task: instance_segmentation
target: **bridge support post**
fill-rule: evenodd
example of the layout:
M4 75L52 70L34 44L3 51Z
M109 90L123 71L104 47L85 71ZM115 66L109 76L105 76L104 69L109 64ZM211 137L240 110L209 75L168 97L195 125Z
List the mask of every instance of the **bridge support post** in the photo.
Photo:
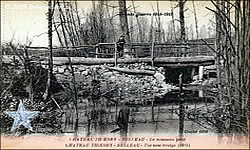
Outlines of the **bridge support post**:
M115 44L115 52L114 56L115 62L115 68L117 65L117 43L113 43Z
M192 81L194 76L195 76L195 72L196 68L194 66L191 70L191 77Z
M95 51L96 55L95 53L95 58L99 58L98 57L99 50L98 52L99 45L97 43L95 47Z
M199 80L202 80L203 78L204 70L204 66L199 66Z

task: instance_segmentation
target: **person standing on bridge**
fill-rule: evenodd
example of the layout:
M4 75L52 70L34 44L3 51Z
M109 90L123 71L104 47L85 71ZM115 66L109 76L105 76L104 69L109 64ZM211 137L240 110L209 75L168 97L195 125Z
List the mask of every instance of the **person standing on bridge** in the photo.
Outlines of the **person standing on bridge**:
M125 39L124 35L121 35L117 43L117 49L118 55L119 57L123 57L124 49Z

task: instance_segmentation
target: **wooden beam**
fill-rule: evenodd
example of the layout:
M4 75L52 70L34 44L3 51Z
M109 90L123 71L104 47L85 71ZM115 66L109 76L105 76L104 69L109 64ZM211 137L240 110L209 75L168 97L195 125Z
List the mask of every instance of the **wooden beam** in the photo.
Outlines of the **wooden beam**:
M155 58L154 61L155 64L170 64L168 65L177 64L190 64L192 67L192 64L201 65L206 65L207 62L210 66L210 64L214 64L214 57L212 56L195 56L191 57L167 57ZM86 65L90 65L109 64L114 64L115 62L114 58L93 58L75 57L71 57L72 63L72 64L77 65L81 65L79 64ZM143 63L151 63L152 59L149 57L145 58L132 58L118 59L117 62L119 64L123 63L124 64ZM53 60L54 60L53 64L58 65L62 65L67 64L69 63L67 58L65 57L54 57ZM40 63L44 64L47 64L47 61L43 61Z
M106 69L112 70L128 74L139 75L149 75L153 76L155 73L155 71L149 70L144 70L130 69L125 68L111 67L105 66Z

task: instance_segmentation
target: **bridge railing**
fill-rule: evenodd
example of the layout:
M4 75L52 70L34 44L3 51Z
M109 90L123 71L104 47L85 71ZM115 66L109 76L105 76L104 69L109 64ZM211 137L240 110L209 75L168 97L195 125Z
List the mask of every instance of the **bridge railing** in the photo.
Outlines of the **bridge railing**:
M134 57L152 57L153 53L153 57L176 57L199 56L213 56L213 52L209 47L210 45L210 47L214 48L214 44L210 42L209 46L207 44L201 43L197 43L193 42L193 43L184 44L180 43L155 43L153 47L151 43L132 43L131 49L129 50L124 50L125 56ZM71 47L65 48L67 47L54 47L53 50L53 56L58 57L64 57L68 56L75 57L80 57L103 58L114 58L115 56L115 43L98 43L100 44L92 45L87 45ZM48 56L49 52L47 47L27 47L23 49L19 49L20 53L24 53L24 49L27 50L29 56ZM10 50L7 55L15 55L15 53L11 54L8 54L12 52ZM128 45L124 45L125 49L127 49Z
M166 44L158 43L160 44L155 44L153 48L151 44L145 43L132 43L131 50L129 51L125 51L125 54L135 57L152 57L152 52L155 58L156 57L178 57L197 56L212 56L213 52L207 45L203 44ZM98 51L99 57L105 58L108 57L114 57L115 48L115 44L99 44ZM210 44L211 47L214 47L214 44ZM125 45L125 50L127 46L129 45Z
M95 57L95 50L94 52L95 46L91 45L83 45L81 46L77 46L71 47L65 48L67 47L54 47L53 50L53 56L56 57L65 57L69 56L74 57ZM47 47L26 47L27 50L29 55L32 56L48 56L49 52Z

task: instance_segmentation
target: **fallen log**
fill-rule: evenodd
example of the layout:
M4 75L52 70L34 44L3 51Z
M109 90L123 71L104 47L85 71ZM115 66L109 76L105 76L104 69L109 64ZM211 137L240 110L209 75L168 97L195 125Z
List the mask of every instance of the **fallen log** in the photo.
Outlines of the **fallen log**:
M190 66L199 64L200 65L209 65L214 64L215 59L214 58L213 56L195 56L191 57L163 57L155 58L153 63L159 66L166 64L170 64L168 65L174 64L178 64L178 66L181 66L182 64L186 66ZM72 65L92 65L109 64L113 64L115 63L115 59L113 58L93 58L75 57L71 57ZM152 58L147 57L145 58L130 58L118 59L117 62L119 64L124 64L143 63L150 63L152 62ZM54 57L53 60L54 60L53 63L55 65L66 65L69 63L67 58L65 57ZM45 61L41 61L42 64L46 64L49 62Z
M155 73L155 71L149 70L143 70L131 69L121 68L115 67L111 67L105 66L106 69L112 70L128 74L135 75L148 75L153 76Z

